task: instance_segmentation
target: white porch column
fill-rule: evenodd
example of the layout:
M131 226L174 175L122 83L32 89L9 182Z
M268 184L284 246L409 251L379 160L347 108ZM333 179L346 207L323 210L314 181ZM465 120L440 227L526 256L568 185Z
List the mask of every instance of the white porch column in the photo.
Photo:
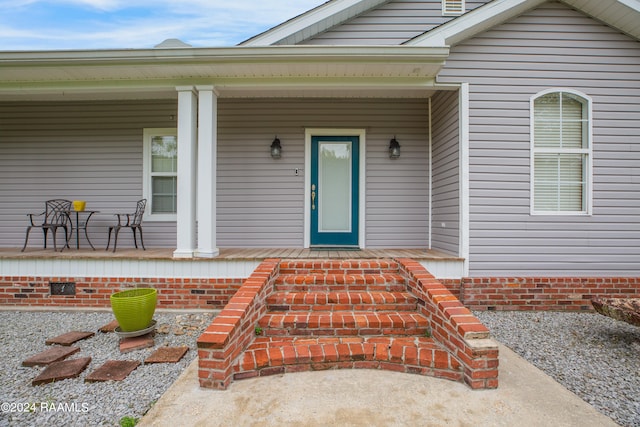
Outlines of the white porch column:
M468 277L469 273L470 237L470 151L470 94L469 83L462 83L459 92L460 113L459 120L460 150L459 169L460 167L460 208L459 247L460 257L464 258L463 276Z
M216 184L217 162L217 94L213 86L197 86L198 94L198 113L199 117L198 138L198 181L197 185L198 193L197 219L198 227L198 247L196 257L212 258L218 255L219 251L216 245L216 203L217 195Z
M177 258L190 258L194 256L196 239L196 169L197 113L196 94L192 86L181 86L176 88L178 92L178 125L177 129L178 139L177 192L177 248L172 255Z

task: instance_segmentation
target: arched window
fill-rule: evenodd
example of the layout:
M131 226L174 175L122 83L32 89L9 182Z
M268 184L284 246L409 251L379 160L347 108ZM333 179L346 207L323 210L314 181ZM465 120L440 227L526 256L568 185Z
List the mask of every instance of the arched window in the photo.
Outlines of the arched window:
M591 208L590 196L591 168L591 100L586 96L575 91L564 89L554 89L539 93L531 99L531 123L532 201L531 208L532 214L590 214Z

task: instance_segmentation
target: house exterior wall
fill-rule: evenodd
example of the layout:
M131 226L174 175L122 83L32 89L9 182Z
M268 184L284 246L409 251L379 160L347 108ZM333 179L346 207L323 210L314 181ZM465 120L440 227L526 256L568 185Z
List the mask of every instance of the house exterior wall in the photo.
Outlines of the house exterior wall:
M425 247L428 239L428 112L426 100L286 99L264 99L242 100L224 99L219 104L218 179L218 247L302 247L304 234L304 174L311 172L304 170L305 128L345 128L366 130L366 247L373 248L395 247ZM402 145L402 157L396 161L388 158L389 142L395 135ZM276 135L282 141L282 159L272 160L269 154L269 145ZM299 168L299 175L295 175L295 168Z
M470 82L470 276L638 276L640 253L640 129L640 43L560 3L551 2L452 48L447 64L438 77L439 82ZM530 215L530 97L548 88L568 88L580 91L593 99L593 211L591 216L574 216Z
M405 1L395 0L359 16L343 24L316 36L300 44L319 45L331 44L336 45L398 45L408 40L449 21L456 16L442 16L442 0ZM467 0L465 3L467 12L488 2L488 0L473 1Z
M218 247L302 247L304 238L304 146L305 128L360 128L366 130L366 246L373 248L396 247L426 247L428 236L428 112L426 100L372 100L220 99L219 103L218 136L217 243ZM0 103L0 246L5 247L22 247L29 212L40 213L46 200L56 198L87 200L87 209L101 211L91 219L89 234L96 249L106 246L107 228L113 221L113 212L131 212L142 194L143 128L174 128L177 105L175 99L143 102L22 102ZM145 221L144 226L145 246L150 247L176 247L175 222ZM396 161L388 158L389 140L395 136L402 143L402 157ZM277 134L283 145L283 158L274 161L269 155L269 145ZM29 247L42 247L42 233L34 229L29 240ZM120 233L119 245L132 245L131 233Z
M106 246L107 228L114 220L113 212L134 212L136 202L142 194L143 128L148 127L162 128L175 127L176 104L175 99L143 102L0 102L0 206L0 247L22 247L28 222L26 214L43 212L45 200L56 198L87 201L87 210L101 211L90 220L89 235L96 248ZM175 243L175 223L145 223L144 228L145 245L159 247L173 247ZM29 240L29 247L42 247L42 231L32 230ZM131 233L122 232L119 238L119 245L133 245Z
M432 184L432 231L431 236L432 248L454 254L459 254L460 224L460 164L459 141L459 91L441 91L432 97L432 163L433 167Z

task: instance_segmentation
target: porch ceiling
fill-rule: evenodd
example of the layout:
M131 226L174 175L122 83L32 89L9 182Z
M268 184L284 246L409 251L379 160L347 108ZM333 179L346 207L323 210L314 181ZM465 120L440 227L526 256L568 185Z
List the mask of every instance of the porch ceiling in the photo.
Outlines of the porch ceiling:
M347 97L351 96L402 97L428 96L435 77L448 55L448 48L405 46L370 46L366 47L332 46L280 46L276 47L192 48L135 50L16 52L0 52L0 100L90 99L176 97L175 86L194 85L214 85L222 97Z

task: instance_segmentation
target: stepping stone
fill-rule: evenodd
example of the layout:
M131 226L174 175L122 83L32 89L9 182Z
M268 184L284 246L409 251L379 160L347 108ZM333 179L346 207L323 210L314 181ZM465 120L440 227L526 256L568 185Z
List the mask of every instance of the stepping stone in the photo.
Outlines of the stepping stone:
M156 363L177 363L186 353L190 348L187 346L182 346L180 347L162 347L158 349L152 354L144 361L145 364Z
M112 320L111 322L99 328L99 332L107 333L114 332L115 330L119 325L118 321L116 320Z
M141 349L152 347L156 344L155 343L152 333L137 337L124 338L120 340L119 347L121 353L125 353Z
M91 361L91 357L80 358L52 363L31 382L33 386L49 383L56 381L78 377L82 371L84 371Z
M91 373L85 378L85 382L121 381L125 379L128 375L140 365L140 361L125 361L109 360Z
M93 332L72 331L53 338L49 339L45 342L48 345L57 344L65 346L69 346L74 343L81 340L91 337L95 335Z
M80 351L80 347L63 347L55 346L33 356L27 359L22 362L22 366L32 367L33 366L44 366L49 365L52 363L60 361Z

